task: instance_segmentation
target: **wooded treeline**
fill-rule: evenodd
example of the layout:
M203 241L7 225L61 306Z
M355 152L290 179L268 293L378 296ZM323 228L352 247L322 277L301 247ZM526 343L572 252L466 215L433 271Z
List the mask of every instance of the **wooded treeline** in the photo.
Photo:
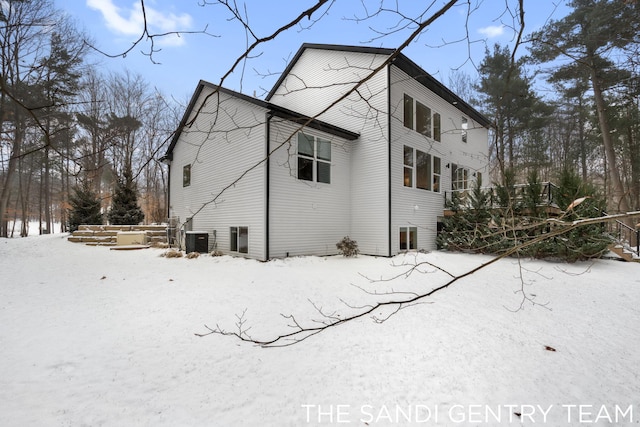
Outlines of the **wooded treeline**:
M40 221L40 233L50 232L56 222L66 231L69 201L74 187L81 184L99 194L105 210L118 180L132 180L136 186L147 223L166 221L165 195L166 177L159 160L183 110L152 89L145 77L127 71L105 74L98 72L90 46L90 35L81 33L67 17L55 8L54 0L10 0L0 3L0 236L26 235L29 221ZM510 46L492 45L479 65L477 78L460 73L452 74L448 85L493 121L490 141L491 183L504 183L504 177L513 174L520 183L533 171L544 181L555 181L562 173L570 170L602 193L610 213L640 209L640 2L633 0L572 0L569 14L530 34L521 34ZM537 5L513 0L513 11ZM19 231L7 227L16 220L24 226ZM513 22L523 26L522 15Z
M528 174L536 171L544 181L557 181L562 174L568 171L579 174L584 182L598 188L607 201L607 208L611 213L637 210L640 206L640 76L639 72L640 2L634 1L574 0L568 4L573 8L565 18L549 22L541 29L523 37L518 49L526 49L527 54L514 60L513 48L497 45L488 51L479 68L479 80L476 86L476 106L493 120L494 128L490 148L494 181L503 185L507 171L513 172L519 182L524 183ZM544 82L549 91L541 94L539 82Z
M126 71L118 73L101 73L90 48L90 36L84 34L49 0L14 0L0 4L0 117L1 121L0 172L0 236L27 235L29 221L40 221L39 234L51 233L55 224L59 224L63 232L67 230L69 201L75 186L88 185L102 201L103 210L108 208L113 190L119 178L130 177L137 185L140 207L144 210L146 222L166 221L165 194L166 174L158 160L167 140L177 123L176 107L151 87L145 77ZM15 224L22 224L21 229L15 229Z

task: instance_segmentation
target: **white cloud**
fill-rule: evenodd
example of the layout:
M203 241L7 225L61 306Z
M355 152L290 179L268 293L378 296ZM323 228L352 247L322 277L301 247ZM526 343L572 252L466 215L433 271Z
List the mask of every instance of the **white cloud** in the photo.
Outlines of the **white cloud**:
M504 25L499 25L501 26L489 26L482 28L479 29L478 32L483 35L489 38L492 38L497 37L503 34L504 32Z
M99 11L102 15L108 28L117 35L134 36L140 35L144 27L144 18L140 2L136 1L127 9L116 6L112 0L86 0L86 3L89 8ZM145 4L147 26L150 34L190 30L192 23L192 17L187 13L178 14L160 11ZM174 35L169 35L157 41L167 45L179 45L183 43L185 39Z

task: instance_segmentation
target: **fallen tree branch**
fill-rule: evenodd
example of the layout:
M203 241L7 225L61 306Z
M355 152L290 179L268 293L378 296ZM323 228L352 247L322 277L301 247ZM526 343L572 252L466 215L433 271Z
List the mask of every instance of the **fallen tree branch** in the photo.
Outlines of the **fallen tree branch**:
M335 313L327 314L318 306L312 302L313 307L326 318L316 326L307 327L303 326L295 319L293 315L283 316L291 321L292 331L278 335L269 339L256 339L249 337L246 333L247 329L243 329L245 311L238 317L238 332L230 332L218 327L212 328L205 325L207 332L194 334L200 337L208 336L214 334L228 336L234 336L243 341L252 343L262 347L284 347L296 344L324 331L370 315L376 323L383 323L400 310L409 306L414 305L461 280L472 275L502 259L518 253L522 249L539 242L568 232L578 227L615 220L640 216L640 211L594 218L589 218L567 222L560 220L546 220L556 225L556 229L550 232L515 246L501 254L482 264L459 275L455 275L445 283L427 292L417 294L405 293L411 295L402 299L392 299L360 307L348 306L361 310L344 316ZM388 316L380 317L375 314L376 310L388 307L393 309ZM413 266L411 271L415 271L418 266L424 264L434 266L430 263L421 262Z

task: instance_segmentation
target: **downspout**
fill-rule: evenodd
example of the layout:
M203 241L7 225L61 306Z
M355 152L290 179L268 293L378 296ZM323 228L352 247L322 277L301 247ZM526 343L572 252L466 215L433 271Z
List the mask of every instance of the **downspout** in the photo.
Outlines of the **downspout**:
M391 128L392 121L391 120L391 62L387 66L387 126L388 144L388 256L392 257L392 175L391 171L392 163L392 151Z
M265 152L266 160L265 195L265 262L270 259L269 247L270 249L270 134L271 128L270 123L273 116L273 112L269 111L265 114L266 118L265 122L266 142Z
M170 200L171 190L171 161L167 161L167 190L166 201L167 217L168 221L171 217L171 210L170 206L171 206Z
M159 159L160 163L167 165L167 183L165 197L167 219L170 219L171 215L170 206L170 199L171 173L172 153L166 154Z

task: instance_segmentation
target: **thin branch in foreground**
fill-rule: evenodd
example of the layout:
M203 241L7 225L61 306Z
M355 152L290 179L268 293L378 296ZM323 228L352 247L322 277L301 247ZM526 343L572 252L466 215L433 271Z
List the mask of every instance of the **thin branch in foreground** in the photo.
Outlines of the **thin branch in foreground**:
M623 214L618 214L595 218L590 218L568 222L557 220L551 221L557 226L555 230L517 245L487 261L459 275L453 277L445 283L426 292L402 299L393 299L362 307L359 311L345 316L341 316L334 312L326 316L327 320L316 326L304 327L292 316L283 316L294 321L290 332L281 334L269 339L252 339L247 336L246 330L242 330L244 311L238 318L239 332L229 332L222 329L217 325L213 328L204 325L208 332L194 335L201 337L212 335L234 336L239 339L263 347L285 347L299 343L317 334L360 318L370 316L377 324L385 321L404 307L408 307L416 304L442 290L446 289L455 283L480 271L504 258L514 255L523 249L544 240L561 235L582 226L614 220L640 216L640 210ZM391 316L385 317L377 317L375 313L378 309L392 308ZM536 302L525 294L522 304L527 301L533 302L539 306L546 306ZM324 315L323 309L312 302L312 304L319 313ZM520 289L524 292L524 283Z

